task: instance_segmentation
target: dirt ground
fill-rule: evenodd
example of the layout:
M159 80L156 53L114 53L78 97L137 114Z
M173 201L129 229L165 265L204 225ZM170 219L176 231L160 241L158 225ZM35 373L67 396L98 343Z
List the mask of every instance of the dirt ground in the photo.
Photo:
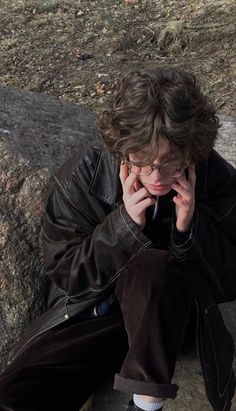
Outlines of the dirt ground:
M175 65L193 72L200 80L205 91L215 104L219 114L236 116L235 97L236 69L236 0L141 0L135 4L128 4L124 0L1 0L0 17L0 80L2 84L44 93L85 105L98 112L102 109L112 93L120 76L135 65L155 62L159 65Z

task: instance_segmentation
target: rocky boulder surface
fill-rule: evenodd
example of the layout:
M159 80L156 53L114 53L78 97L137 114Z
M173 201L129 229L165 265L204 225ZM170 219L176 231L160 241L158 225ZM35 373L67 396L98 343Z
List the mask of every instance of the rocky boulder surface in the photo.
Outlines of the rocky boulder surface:
M68 102L62 102L58 99L39 94L6 87L0 87L0 171L1 175L0 184L0 333L0 364L4 365L7 355L19 336L32 320L40 314L44 309L45 304L46 286L43 276L43 267L42 248L40 242L41 219L46 195L50 186L50 178L52 174L74 151L79 149L82 144L95 138L95 126L94 115L84 108Z

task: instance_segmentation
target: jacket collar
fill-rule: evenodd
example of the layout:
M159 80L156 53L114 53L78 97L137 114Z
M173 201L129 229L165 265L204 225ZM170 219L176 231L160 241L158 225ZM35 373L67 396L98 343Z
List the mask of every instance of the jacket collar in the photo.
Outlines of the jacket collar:
M89 193L93 195L99 199L112 206L117 207L122 203L122 187L120 182L119 173L119 161L110 153L103 147L97 160L94 174L89 187Z

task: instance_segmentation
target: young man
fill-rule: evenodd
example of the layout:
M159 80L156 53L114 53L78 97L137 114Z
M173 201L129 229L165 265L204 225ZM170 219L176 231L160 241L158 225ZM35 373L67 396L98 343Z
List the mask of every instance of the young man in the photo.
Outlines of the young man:
M172 381L176 360L184 341L189 322L196 318L196 341L208 398L215 411L229 411L235 388L235 377L232 369L233 341L224 324L217 304L236 299L236 170L213 150L219 124L214 110L199 89L193 76L178 69L154 66L133 71L122 80L110 109L104 112L98 122L99 135L102 141L79 152L58 171L54 178L54 184L48 197L43 222L43 236L46 274L51 282L47 312L42 315L23 336L11 357L10 363L0 378L0 402L2 411L74 411L80 408L108 372L116 373L114 388L133 394L127 410L158 410L163 408L165 399L176 397L178 387Z

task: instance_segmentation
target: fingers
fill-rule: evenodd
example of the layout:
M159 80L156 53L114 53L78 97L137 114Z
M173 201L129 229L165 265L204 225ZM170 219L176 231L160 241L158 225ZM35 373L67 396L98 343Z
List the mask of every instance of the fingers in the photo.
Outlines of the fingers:
M122 184L124 197L129 197L132 193L132 197L128 200L135 204L141 201L146 197L152 197L150 193L148 191L141 183L138 178L138 176L132 173L129 173L128 165L126 164L121 164L120 169L120 179Z
M124 186L124 184L129 174L129 172L128 165L124 163L121 163L120 166L120 170L119 175L122 186Z
M187 211L189 207L189 203L185 201L182 197L178 196L174 196L173 199L174 203L178 206L183 208Z
M137 218L139 216L146 211L147 208L155 204L155 198L153 197L148 197L146 198L138 203L137 203L134 205L135 209L133 211L135 216L136 214Z
M172 187L182 198L188 202L194 196L196 179L195 165L193 162L188 168L188 179L185 174L184 174L176 179L177 182L173 183Z
M119 175L123 190L124 194L125 193L131 194L135 192L135 186L138 186L138 176L133 173L131 173L130 174L128 165L124 163L120 165L120 171Z
M150 197L146 197L142 200L137 202L133 202L135 201L125 203L126 209L128 213L135 222L139 225L143 227L145 224L145 215L146 209L155 203L155 199L156 198L148 196Z
M141 183L138 176L133 173L129 173L129 169L127 164L121 164L120 169L120 180L122 185L123 191L123 199L126 210L135 223L142 229L144 228L146 220L145 213L147 208L155 203L155 198L153 198L149 192Z
M176 183L174 183L173 182L172 187L182 198L184 200L188 202L190 202L193 195L192 191L189 191L189 188L185 188L183 185Z
M172 184L181 185L184 189L189 190L190 188L190 184L185 175L183 175L181 176L176 178L176 181L178 182Z
M134 183L134 187L135 191L137 191L143 187L143 186L140 180L139 179L138 177Z
M188 168L189 169L189 173L188 180L190 184L190 185L195 187L196 179L196 170L195 163L191 163Z
M188 189L192 186L195 187L196 177L195 168L195 164L193 163L189 165L186 170L187 172L187 177L185 172L179 177L176 178L176 181L182 185L183 185L184 188Z
M195 164L191 164L188 168L188 174L184 174L178 178L176 178L176 182L172 184L172 188L177 192L177 195L172 198L175 204L176 216L176 226L178 230L183 231L187 231L190 227L194 212L195 204L195 185L196 181Z
M133 204L136 204L144 199L148 197L152 198L153 197L148 191L145 187L142 187L132 195L132 199L130 196L130 202L131 200Z

